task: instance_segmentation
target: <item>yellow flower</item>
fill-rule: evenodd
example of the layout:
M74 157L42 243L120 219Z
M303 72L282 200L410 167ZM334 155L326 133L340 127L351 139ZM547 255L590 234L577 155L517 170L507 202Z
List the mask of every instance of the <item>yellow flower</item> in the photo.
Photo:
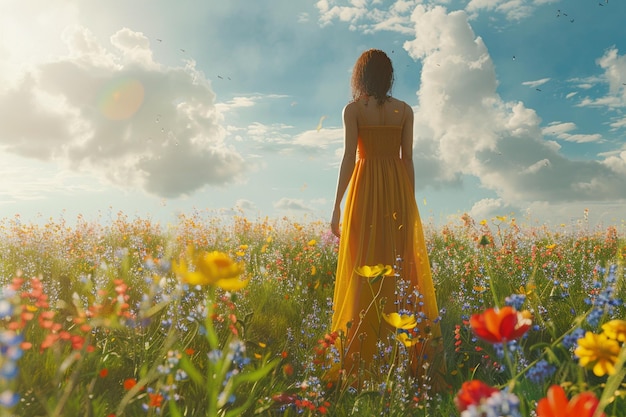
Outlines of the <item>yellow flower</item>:
M399 333L396 337L397 340L404 344L404 346L408 347L412 347L416 345L418 343L418 339L410 337L407 333Z
M609 339L605 334L595 334L588 331L583 338L578 340L578 347L574 350L575 355L579 357L579 364L584 367L591 369L596 376L612 375L616 372L615 365L620 350L620 346L616 340Z
M355 268L355 272L359 275L368 278L372 278L377 277L382 275L387 276L393 275L394 271L392 267L388 265L379 264L374 266L367 266L367 265Z
M228 291L236 291L242 289L247 285L249 280L241 280L240 277L243 272L243 266L239 263L234 262L228 255L222 252L215 251L211 252L202 252L195 255L192 247L188 251L188 258L193 260L194 269L190 271L187 265L187 260L182 256L179 263L173 262L172 266L173 270L182 281L191 285L205 285L219 287Z
M602 329L607 337L611 339L615 340L619 342L626 342L626 321L617 319L608 322L602 325Z
M550 250L556 248L557 245L553 243L554 244L547 245L546 248Z
M314 239L310 240L307 244L309 246L315 246L317 243L318 242Z
M410 315L401 315L395 312L388 314L382 313L382 317L383 317L385 321L395 328L398 329L410 330L414 329L417 325L415 317Z
M317 271L316 267L314 264L311 268L311 275L314 276L316 275Z

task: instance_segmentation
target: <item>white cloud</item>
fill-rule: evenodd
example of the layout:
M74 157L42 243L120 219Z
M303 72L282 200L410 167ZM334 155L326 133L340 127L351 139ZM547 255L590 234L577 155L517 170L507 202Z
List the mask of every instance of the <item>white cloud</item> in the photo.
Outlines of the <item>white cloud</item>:
M570 122L563 123L559 122L553 122L547 127L541 130L543 135L554 136L562 140L568 141L569 142L580 143L603 142L602 135L598 134L570 134L569 132L576 129L577 127L574 123Z
M475 203L469 211L468 214L474 219L479 221L485 219L485 220L494 218L496 216L504 216L516 211L516 210L500 198L485 198Z
M622 151L617 155L609 156L602 162L607 166L613 171L621 174L626 176L626 150Z
M494 11L502 14L509 20L520 20L529 17L538 6L558 1L559 0L471 0L466 7L466 11L474 18L479 12L486 11Z
M76 170L88 171L121 187L139 187L149 193L165 197L174 197L191 193L207 185L221 185L237 180L245 170L242 157L224 143L225 131L220 124L222 118L214 103L215 95L204 77L190 60L184 67L165 67L153 61L149 41L142 33L121 29L110 38L112 48L102 45L88 29L74 25L63 34L69 54L37 63L17 83L0 93L0 113L3 119L0 125L0 148L17 155L44 160L55 160Z
M581 107L605 107L611 110L619 110L626 107L626 55L619 55L619 51L613 47L604 52L606 53L595 62L604 70L603 78L598 79L598 82L607 85L608 89L607 93L603 96L597 97L583 97L577 106Z
M245 199L240 199L235 202L235 207L241 210L245 211L249 211L256 210L256 206L252 201Z
M220 113L227 113L239 108L245 108L252 107L256 105L261 101L266 100L287 98L290 96L274 94L263 95L259 94L247 96L237 96L226 102L220 103L216 103L215 107L219 110Z
M325 149L329 146L343 143L343 128L324 128L319 130L311 130L305 131L295 136L292 143L310 149Z
M544 78L538 80L522 82L522 85L532 87L530 88L535 88L545 84L550 81L550 78Z
M372 1L370 5L367 0L351 0L347 1L327 0L320 0L315 4L320 14L319 22L322 26L326 26L330 24L335 20L348 23L350 30L358 30L367 33L377 32L382 30L410 34L411 30L409 19L410 13L414 6L422 1L418 0L397 0L386 7L377 7L384 6L383 2Z
M422 60L423 66L418 94L419 104L415 111L415 162L418 184L446 184L458 183L464 174L478 177L482 186L497 193L508 205L523 206L531 201L578 201L613 199L618 195L626 195L626 182L619 172L598 161L571 161L559 153L559 145L544 138L537 113L520 102L504 102L496 92L497 82L494 66L487 49L481 38L474 34L465 12L459 11L448 12L442 6L428 7L419 4L411 16L415 27L415 39L405 43L405 48L412 57ZM545 133L570 141L580 142L599 141L600 135L571 134L575 124L551 124ZM617 161L611 160L612 167L618 166Z
M279 200L274 203L274 207L279 210L285 211L308 212L310 212L314 210L301 199L283 197Z

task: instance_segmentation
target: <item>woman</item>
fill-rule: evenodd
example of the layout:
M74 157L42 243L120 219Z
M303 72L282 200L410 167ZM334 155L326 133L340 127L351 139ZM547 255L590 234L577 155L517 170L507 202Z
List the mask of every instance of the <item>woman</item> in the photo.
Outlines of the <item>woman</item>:
M383 312L387 314L394 312L416 316L422 324L412 332L406 345L418 341L409 351L412 371L422 377L423 369L442 369L433 362L443 363L439 355L434 355L433 345L440 341L441 334L438 322L438 311L422 227L414 195L413 138L413 113L411 107L389 94L393 83L393 69L391 61L383 51L371 49L363 53L354 66L351 83L353 100L343 110L345 143L331 223L332 232L340 238L340 243L335 286L332 330L344 332L342 369L355 376L360 371L376 373L375 362L379 352L378 343L385 340L396 331L381 318ZM361 267L380 264L393 266L395 273L378 280L365 279L354 271ZM340 205L347 190L343 220L340 227Z

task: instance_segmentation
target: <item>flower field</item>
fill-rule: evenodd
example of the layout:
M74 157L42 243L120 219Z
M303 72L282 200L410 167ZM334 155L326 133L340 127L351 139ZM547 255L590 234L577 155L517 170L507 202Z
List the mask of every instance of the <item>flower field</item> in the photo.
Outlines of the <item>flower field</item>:
M248 219L240 215L227 219L200 212L180 216L175 224L164 226L147 219L129 218L122 213L105 222L92 222L79 218L71 226L62 220L40 224L24 223L19 217L0 220L0 416L319 416L521 416L558 417L626 416L626 354L625 275L626 239L623 225L594 230L583 223L555 228L518 225L515 219L501 217L480 221L464 216L442 227L425 226L439 306L446 367L443 383L411 376L407 347L415 344L410 332L417 318L403 313L383 318L398 330L397 337L381 341L376 371L362 378L327 379L330 367L341 367L341 334L329 333L338 243L323 222L297 223L288 219ZM365 280L400 274L395 266L363 266Z

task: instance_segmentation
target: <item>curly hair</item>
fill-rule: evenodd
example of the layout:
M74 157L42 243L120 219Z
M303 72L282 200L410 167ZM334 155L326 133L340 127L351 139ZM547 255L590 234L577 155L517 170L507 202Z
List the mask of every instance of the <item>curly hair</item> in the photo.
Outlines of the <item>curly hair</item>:
M352 97L354 101L366 95L374 97L379 105L383 104L389 97L389 93L392 87L394 78L392 62L387 55L383 51L376 49L371 49L362 53L357 60L353 69L351 83L352 93Z

